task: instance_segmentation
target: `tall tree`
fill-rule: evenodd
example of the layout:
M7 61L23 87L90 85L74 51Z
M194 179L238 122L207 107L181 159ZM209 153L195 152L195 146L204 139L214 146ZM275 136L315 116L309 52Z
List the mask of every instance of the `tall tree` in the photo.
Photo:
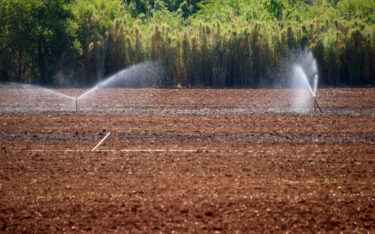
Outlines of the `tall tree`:
M34 24L34 30L32 30L33 47L37 50L32 52L32 54L37 57L38 64L41 83L46 84L53 84L53 76L56 71L59 64L64 55L64 51L68 49L68 47L72 46L73 37L69 33L68 28L67 19L71 17L71 13L67 7L70 0L53 0L55 1L47 0L37 1L32 12L32 16Z
M64 56L64 51L71 51L68 47L73 47L74 36L69 33L67 20L71 16L70 11L67 7L71 0L1 0L0 7L0 28L2 41L0 45L0 55L5 56L9 58L10 68L1 64L2 73L8 75L7 79L16 80L21 81L24 77L26 71L29 71L31 76L38 78L39 83L50 85L54 83L53 77L61 60ZM7 68L12 70L5 71Z
M126 64L124 55L125 49L126 22L129 21L130 16L125 10L125 6L121 0L76 0L72 7L72 11L74 16L74 21L77 26L77 37L83 49L83 53L81 59L82 65L79 72L84 84L91 84L96 82L106 75L115 72L113 69L117 68L117 69ZM115 66L110 65L111 61L120 64ZM117 57L123 61L114 61L113 57ZM108 56L113 56L112 58L108 58Z

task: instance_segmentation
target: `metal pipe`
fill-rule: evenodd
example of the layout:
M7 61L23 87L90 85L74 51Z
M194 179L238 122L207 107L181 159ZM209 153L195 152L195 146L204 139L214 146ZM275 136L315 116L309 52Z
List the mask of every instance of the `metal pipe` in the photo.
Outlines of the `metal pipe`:
M314 107L315 109L315 105L319 110L321 114L322 112L322 111L319 105L316 100L315 96L314 99Z
M108 132L108 133L94 148L90 151L95 151L107 138L111 133L112 132Z

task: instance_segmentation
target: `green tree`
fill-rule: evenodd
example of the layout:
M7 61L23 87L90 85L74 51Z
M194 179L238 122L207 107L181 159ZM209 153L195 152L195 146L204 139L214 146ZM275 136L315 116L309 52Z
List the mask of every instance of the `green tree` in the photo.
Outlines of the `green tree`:
M357 19L361 19L373 24L375 23L375 1L373 0L343 0L337 3L337 7L342 15L348 20Z
M283 2L280 0L266 0L264 4L265 9L267 9L267 10L275 19L280 20L281 20L283 16L283 12L285 8Z
M54 83L52 78L57 69L59 64L64 56L64 52L70 47L73 46L73 38L71 34L69 34L68 28L67 19L71 17L71 14L67 7L69 0L58 0L54 1L44 0L36 3L32 12L33 23L35 24L32 33L32 43L36 50L36 52L31 52L33 55L38 57L33 59L37 61L41 83L50 85Z
M5 66L2 60L1 73L5 75L5 79L21 81L28 75L33 77L30 81L36 80L40 83L50 85L54 84L54 75L63 59L68 57L67 53L73 51L74 43L74 36L69 30L69 26L67 21L71 16L68 6L69 0L58 0L54 1L44 0L1 0L0 5L0 20L1 36L2 40L0 45L1 57L6 56L9 60Z
M32 22L32 15L31 15L33 4L31 1L11 0L0 0L0 55L1 59L0 63L1 81L22 81L25 75L24 68L26 64L27 49L30 48L32 40L31 31L33 27Z
M114 72L121 67L126 64L125 52L125 37L128 25L126 24L131 24L130 17L125 10L125 6L121 0L76 0L72 5L72 11L74 18L74 23L77 29L77 35L79 42L82 47L83 51L81 58L81 66L78 72L84 84L91 84L96 82L105 76ZM114 56L124 61L113 60ZM119 64L112 66L112 62ZM113 58L107 57L112 56Z

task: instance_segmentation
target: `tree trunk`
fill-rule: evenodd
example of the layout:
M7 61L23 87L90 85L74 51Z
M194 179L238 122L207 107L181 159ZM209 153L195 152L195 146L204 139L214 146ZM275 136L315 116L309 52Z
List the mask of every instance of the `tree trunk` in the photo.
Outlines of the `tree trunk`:
M43 84L47 84L47 86L49 82L48 81L46 69L44 55L41 42L39 40L38 47L38 61L40 77L40 83Z
M22 55L23 53L21 49L19 50L18 51L18 82L21 82L22 80Z

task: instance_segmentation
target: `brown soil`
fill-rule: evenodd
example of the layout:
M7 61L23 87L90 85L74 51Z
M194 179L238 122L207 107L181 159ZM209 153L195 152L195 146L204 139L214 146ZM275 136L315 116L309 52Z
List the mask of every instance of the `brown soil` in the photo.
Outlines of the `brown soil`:
M17 93L7 99L0 95L0 107L8 110L0 116L0 232L23 232L44 233L89 231L97 233L110 232L238 232L357 232L375 232L375 120L373 112L375 105L375 89L339 89L324 91L318 98L324 111L331 108L332 112L328 114L313 112L302 114L272 111L279 107L287 107L288 103L276 96L289 95L280 90L151 90L103 90L112 94L112 98L102 98L100 102L95 102L98 112L82 111L76 113L65 111L26 111L15 104ZM109 131L115 135L122 145L120 149L110 137L96 152L90 151ZM104 107L134 108L143 104L143 112L134 113L110 112ZM57 106L56 102L42 99L44 107ZM2 94L14 94L14 90L2 89ZM345 109L345 115L340 115L339 108ZM64 90L70 94L81 90ZM184 115L181 110L195 111ZM86 103L91 109L95 103ZM251 111L238 113L238 109Z

